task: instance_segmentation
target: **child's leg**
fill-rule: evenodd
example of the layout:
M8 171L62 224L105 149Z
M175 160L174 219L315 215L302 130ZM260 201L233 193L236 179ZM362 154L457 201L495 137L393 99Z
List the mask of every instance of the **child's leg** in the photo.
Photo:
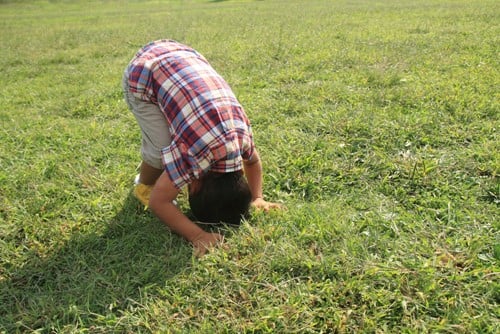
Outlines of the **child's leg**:
M147 162L143 161L142 162L140 166L140 171L139 182L146 185L154 185L156 181L159 177L163 171L163 169L158 169L150 165Z
M130 93L128 85L127 74L125 73L123 84L125 99L130 109L134 115L141 129L142 137L141 153L142 161L140 168L139 182L134 189L134 194L143 204L147 206L149 201L149 197L152 187L163 171L163 167L161 159L161 150L169 145L171 141L171 137L167 120L157 105L141 100Z

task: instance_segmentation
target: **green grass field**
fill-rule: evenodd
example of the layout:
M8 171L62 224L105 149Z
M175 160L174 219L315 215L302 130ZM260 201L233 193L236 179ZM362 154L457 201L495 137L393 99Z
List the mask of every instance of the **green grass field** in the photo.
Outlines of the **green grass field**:
M500 81L499 65L500 7L497 0L397 0L375 1L320 0L210 1L0 1L0 333L498 333L500 329L499 139ZM130 194L139 161L140 132L122 97L121 77L126 64L143 44L161 38L175 39L198 49L229 82L251 119L265 169L265 194L269 200L283 202L289 210L267 214L257 213L239 229L224 228L226 244L198 261L187 243L169 231ZM179 203L187 210L185 197Z

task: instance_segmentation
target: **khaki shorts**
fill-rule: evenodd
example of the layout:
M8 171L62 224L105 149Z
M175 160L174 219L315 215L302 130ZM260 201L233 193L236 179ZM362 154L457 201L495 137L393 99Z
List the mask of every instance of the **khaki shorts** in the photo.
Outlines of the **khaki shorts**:
M130 92L128 82L128 75L126 70L122 81L123 82L124 98L135 117L141 129L142 137L141 154L142 160L151 166L158 169L163 169L163 165L161 157L161 150L171 144L171 136L168 122L158 106L152 103L144 101L136 97Z

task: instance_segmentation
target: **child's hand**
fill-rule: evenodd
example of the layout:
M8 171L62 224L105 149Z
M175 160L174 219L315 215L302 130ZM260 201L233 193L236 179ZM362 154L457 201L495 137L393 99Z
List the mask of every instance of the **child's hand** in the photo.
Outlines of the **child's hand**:
M201 257L206 254L209 248L216 246L223 242L223 236L217 233L203 232L193 240L191 242L194 248L194 255L197 257Z
M266 212L270 210L271 209L282 209L283 207L282 205L278 203L268 202L264 200L265 199L259 197L259 198L256 199L251 203L254 208L262 210Z

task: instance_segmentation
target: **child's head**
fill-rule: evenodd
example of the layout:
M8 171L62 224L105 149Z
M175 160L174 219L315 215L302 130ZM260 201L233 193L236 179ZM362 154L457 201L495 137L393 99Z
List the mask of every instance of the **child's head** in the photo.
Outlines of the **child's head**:
M217 223L222 222L233 224L239 224L242 218L248 216L252 196L247 182L242 171L226 173L219 173L209 172L194 184L191 185L189 191L189 201L192 212L197 219L203 222Z

